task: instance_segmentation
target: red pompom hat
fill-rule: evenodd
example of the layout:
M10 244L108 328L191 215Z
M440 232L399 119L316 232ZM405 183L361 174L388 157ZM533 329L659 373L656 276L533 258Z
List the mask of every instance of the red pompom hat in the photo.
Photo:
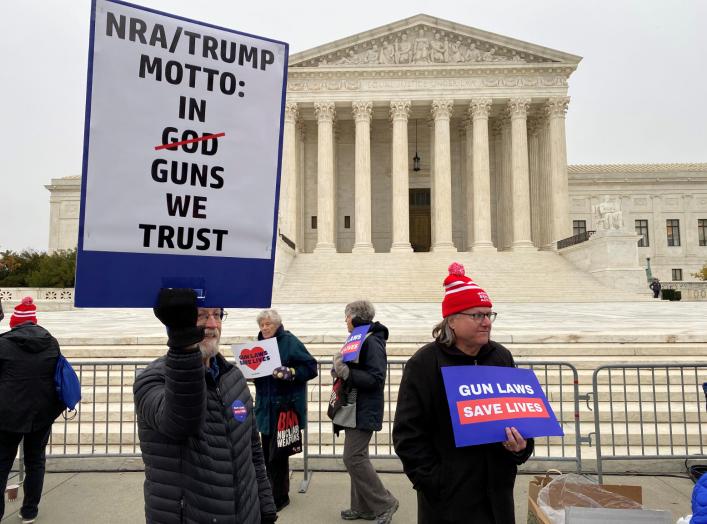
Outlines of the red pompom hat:
M16 306L10 320L10 327L13 328L18 325L27 322L37 323L36 312L36 307L33 302L32 298L28 296L23 298L20 304Z
M442 314L444 318L464 310L476 307L492 307L492 303L487 293L469 278L465 274L464 266L455 262L450 265L448 269L449 274L444 281L445 295L442 304Z

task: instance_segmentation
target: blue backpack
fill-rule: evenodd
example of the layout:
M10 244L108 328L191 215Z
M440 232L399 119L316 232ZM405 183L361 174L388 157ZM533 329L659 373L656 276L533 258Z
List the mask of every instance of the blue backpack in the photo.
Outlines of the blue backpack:
M77 375L72 367L65 357L60 353L57 360L54 379L56 392L60 400L67 409L71 411L75 410L76 405L81 399L81 386Z

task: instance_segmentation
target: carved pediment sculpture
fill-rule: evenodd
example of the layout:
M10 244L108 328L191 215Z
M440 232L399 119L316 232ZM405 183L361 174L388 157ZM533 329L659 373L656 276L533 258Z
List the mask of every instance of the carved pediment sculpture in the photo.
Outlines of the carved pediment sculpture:
M423 24L386 34L314 56L309 57L301 61L294 60L291 65L296 67L343 66L414 65L449 65L503 63L544 63L556 61L547 57L527 51L516 49L457 32Z

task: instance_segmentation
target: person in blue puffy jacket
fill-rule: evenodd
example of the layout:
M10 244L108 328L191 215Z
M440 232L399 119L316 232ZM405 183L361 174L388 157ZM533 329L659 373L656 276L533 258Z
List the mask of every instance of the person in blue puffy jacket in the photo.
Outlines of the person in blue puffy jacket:
M692 517L691 524L707 524L707 474L703 474L695 485L692 495Z

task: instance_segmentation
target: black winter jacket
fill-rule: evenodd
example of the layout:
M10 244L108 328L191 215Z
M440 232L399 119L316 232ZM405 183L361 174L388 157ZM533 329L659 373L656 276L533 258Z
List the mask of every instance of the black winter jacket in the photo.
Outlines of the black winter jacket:
M350 374L347 380L347 385L358 389L356 404L356 429L367 431L381 431L384 408L384 389L387 367L386 342L388 335L388 329L382 324L374 321L369 328L370 335L364 340L357 362L349 362ZM342 427L333 425L337 434Z
M525 452L514 454L504 449L501 443L488 444L456 448L442 374L440 367L463 365L515 366L512 356L505 347L492 341L482 347L476 357L467 356L455 347L449 348L435 342L424 346L413 355L406 364L400 386L393 430L394 447L403 464L404 470L418 492L418 523L464 524L471 522L475 524L514 524L513 490L518 464L525 462L532 453L534 445L530 438Z
M263 515L273 520L276 513L253 412L253 402L246 382L240 371L218 354L215 359L220 371L216 381L203 365L200 350L170 349L166 356L151 363L135 381L134 391L140 441L146 476L144 488L146 523L178 523L259 524Z
M18 433L32 432L50 426L63 409L55 389L54 376L59 350L59 343L47 330L31 322L25 322L0 335L0 400L0 430Z

